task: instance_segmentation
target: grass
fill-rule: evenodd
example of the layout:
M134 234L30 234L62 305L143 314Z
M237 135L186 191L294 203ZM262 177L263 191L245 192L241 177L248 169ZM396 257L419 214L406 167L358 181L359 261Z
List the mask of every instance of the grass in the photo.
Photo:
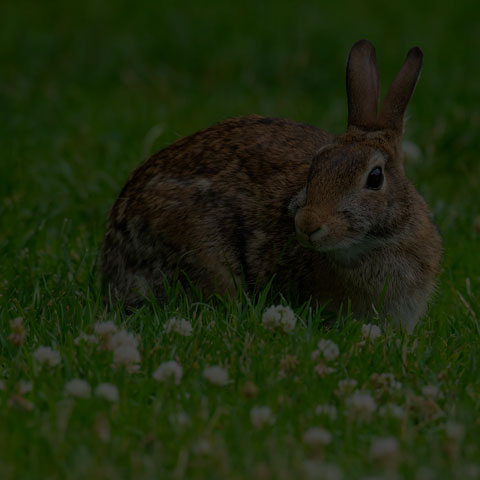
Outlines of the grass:
M166 2L30 2L3 2L0 35L0 380L0 478L260 478L338 478L323 465L335 465L345 478L390 477L411 478L477 478L480 474L480 340L480 275L479 234L480 151L478 6L472 1L453 8L450 2L344 2L344 6L283 2ZM252 113L287 117L341 133L347 115L343 80L345 59L352 42L367 36L376 46L384 92L411 45L419 44L425 52L424 72L410 106L406 137L420 148L420 156L407 162L407 171L431 207L444 240L444 260L438 290L427 316L409 339L388 328L381 337L361 347L361 324L352 321L326 329L321 313L302 307L293 333L271 332L262 326L263 297L207 304L200 299L189 302L174 287L166 305L143 309L130 316L106 312L101 300L96 260L107 213L130 171L145 157L179 137L230 116ZM112 352L93 345L73 343L80 332L93 333L95 322L110 320L137 335L142 359L138 373L112 366ZM350 419L347 399L334 393L343 378L355 379L359 390L370 394L378 406L370 420ZM75 377L87 380L93 389L103 381L117 386L120 400L112 403L96 397L74 398L65 394L65 384ZM336 342L341 354L328 364L336 371L320 378L310 355L322 337ZM371 443L385 436L398 440L398 462L385 463L370 457ZM174 358L184 367L181 384L156 382L151 376L160 363ZM313 450L301 440L311 426L329 430L332 441L322 449ZM59 350L62 362L54 368L41 367L32 354L42 344ZM183 317L193 324L194 334L188 337L164 331L165 320L173 316ZM228 368L230 382L225 386L211 385L201 374L212 363ZM249 418L254 406L269 406L275 422L256 429ZM25 344L17 347L9 340L11 319L22 317L26 331ZM401 406L408 415L400 420L379 413L388 402ZM373 374L392 373L401 386L399 390L379 385ZM319 403L337 407L336 420L315 413ZM440 392L429 398L422 389L431 384ZM20 381L31 382L31 391L19 393Z

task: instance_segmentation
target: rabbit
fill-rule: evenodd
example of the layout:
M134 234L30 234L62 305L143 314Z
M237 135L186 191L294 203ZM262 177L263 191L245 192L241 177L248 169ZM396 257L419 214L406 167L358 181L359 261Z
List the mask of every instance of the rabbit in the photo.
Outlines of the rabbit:
M179 281L188 293L191 285L207 296L218 294L229 297L243 287L249 292L259 291L271 281L277 291L322 308L350 310L356 317L392 319L397 326L410 333L425 311L439 273L442 251L441 239L425 202L405 175L401 147L405 110L415 88L423 62L423 54L419 47L412 48L379 108L379 79L375 49L368 40L360 40L352 46L347 62L346 79L348 106L348 125L345 133L336 136L318 128L289 120L253 115L230 119L177 141L150 157L133 172L113 206L108 219L102 255L103 280L113 298L130 307L140 306L150 294L162 303L168 282Z

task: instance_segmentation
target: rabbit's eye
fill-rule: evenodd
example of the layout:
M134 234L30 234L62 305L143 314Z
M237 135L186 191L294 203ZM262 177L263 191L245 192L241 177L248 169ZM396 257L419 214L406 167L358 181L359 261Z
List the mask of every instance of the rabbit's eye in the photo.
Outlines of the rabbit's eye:
M367 178L366 187L369 189L376 190L380 189L383 183L384 177L381 167L375 167L370 173Z

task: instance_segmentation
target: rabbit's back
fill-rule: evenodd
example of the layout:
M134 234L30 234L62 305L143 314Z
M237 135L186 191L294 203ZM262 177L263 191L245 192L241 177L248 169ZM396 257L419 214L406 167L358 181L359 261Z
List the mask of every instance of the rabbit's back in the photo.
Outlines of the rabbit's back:
M273 184L272 179L281 178L290 173L294 165L309 167L313 154L326 143L333 141L334 137L326 132L315 127L288 120L251 115L246 117L232 118L179 140L153 155L134 171L120 196L151 188L168 178L187 182L201 178L216 181L212 186L216 189L230 190L233 184L231 176L248 179L248 183L241 186L262 189ZM281 196L283 192L279 189L274 189Z
M250 287L263 285L273 273L272 266L279 262L286 245L294 234L293 220L288 214L288 206L293 196L304 187L313 154L320 148L334 139L331 135L317 128L287 120L251 116L231 119L177 141L146 160L131 176L113 207L108 222L103 254L104 277L116 295L129 304L137 304L148 290L161 300L165 282L178 278L186 285L194 284L206 294L232 292L241 278Z

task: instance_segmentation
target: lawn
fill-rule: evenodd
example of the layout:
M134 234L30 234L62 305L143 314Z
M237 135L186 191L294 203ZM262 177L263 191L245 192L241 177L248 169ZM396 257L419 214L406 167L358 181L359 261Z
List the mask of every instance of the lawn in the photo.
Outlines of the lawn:
M0 479L49 479L174 478L179 479L402 478L411 479L480 478L480 160L480 9L475 2L354 2L221 1L152 2L42 2L6 0L1 6L0 31ZM254 299L240 293L234 301L187 299L174 284L165 305L150 305L130 315L104 308L97 261L108 211L133 168L149 155L181 137L228 117L251 113L290 118L341 134L346 125L345 62L351 44L360 38L368 38L376 45L383 93L411 47L418 44L425 53L424 70L409 107L406 131L406 170L430 206L444 241L443 269L429 310L411 337L383 325L380 332L351 317L327 329L322 313L305 306L285 310L288 322L275 326L263 321L271 305L265 292Z

